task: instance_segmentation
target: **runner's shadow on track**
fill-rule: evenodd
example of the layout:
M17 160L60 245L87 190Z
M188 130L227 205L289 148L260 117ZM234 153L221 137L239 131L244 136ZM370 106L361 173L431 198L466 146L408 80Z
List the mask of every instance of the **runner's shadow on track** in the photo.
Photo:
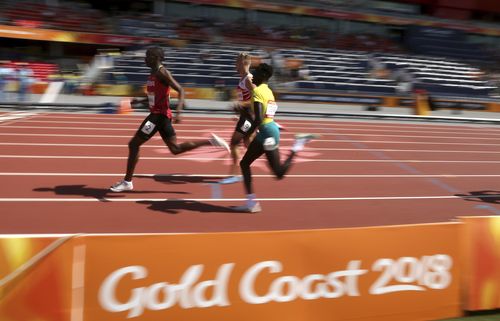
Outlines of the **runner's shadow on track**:
M164 191L137 191L135 190L118 193L111 192L108 188L100 188L86 187L86 185L61 185L53 187L44 187L32 189L35 191L40 192L52 192L58 195L69 195L82 196L87 197L94 198L102 202L107 202L113 198L121 198L125 197L125 194L138 194L159 193L163 194L167 193L178 194L187 194L186 192Z
M212 177L194 176L179 174L158 174L153 176L143 175L134 175L134 177L141 178L146 178L153 179L157 182L168 184L178 184L199 183L207 183L205 184L217 183L223 177L215 177L217 176Z
M477 191L469 192L469 194L456 194L454 195L462 198L467 201L483 202L496 204L500 204L500 191L486 190L482 190L484 191Z
M205 213L244 213L243 211L239 211L234 207L227 207L210 204L197 201L187 200L166 200L164 201L138 201L137 204L149 205L148 209L164 213L171 214L177 214L182 211L189 211Z

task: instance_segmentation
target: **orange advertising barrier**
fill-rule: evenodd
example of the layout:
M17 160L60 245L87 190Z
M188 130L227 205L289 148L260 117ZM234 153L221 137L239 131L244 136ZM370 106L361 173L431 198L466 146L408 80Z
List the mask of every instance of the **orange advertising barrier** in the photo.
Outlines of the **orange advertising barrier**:
M85 308L82 316L84 320L204 320L232 321L259 320L317 321L328 320L404 321L441 319L460 315L459 288L459 250L457 246L460 223L448 223L407 226L326 230L272 232L115 236L85 236Z
M488 104L488 110L494 112L500 112L500 103L496 102L492 102Z
M419 94L416 95L416 99L415 114L417 115L424 116L428 116L430 108L429 107L428 99L427 95Z
M232 320L287 320L294 321L325 320L408 321L441 319L460 315L459 276L460 253L457 246L461 223L434 224L365 228L298 231L236 233L131 235L94 235L38 238L0 237L0 321L52 320L56 321L109 320Z
M463 227L462 240L464 248L463 263L464 270L463 277L463 294L464 306L466 310L487 310L500 308L500 216L490 217L462 217L461 220L465 223Z
M30 89L32 94L44 94L48 87L49 83L47 82L37 82L32 84Z
M70 307L74 298L72 294L72 247L71 236L61 237L62 238L48 237L0 237L0 321L24 321L39 320L70 321Z

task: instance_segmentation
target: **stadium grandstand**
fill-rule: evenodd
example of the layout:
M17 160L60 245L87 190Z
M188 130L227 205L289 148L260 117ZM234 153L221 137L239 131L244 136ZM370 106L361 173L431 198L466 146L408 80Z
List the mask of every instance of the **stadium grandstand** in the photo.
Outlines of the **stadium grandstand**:
M434 17L428 16L429 5L402 3L392 6L382 1L311 1L305 5L297 2L277 1L270 6L254 4L255 10L249 12L234 5L226 7L193 1L166 2L161 4L145 1L129 6L111 2L104 7L91 2L56 2L8 1L2 0L0 5L3 9L0 17L5 25L32 28L61 30L115 36L101 37L89 41L84 34L74 42L93 42L87 45L60 43L43 43L44 52L32 61L37 80L47 80L46 70L59 70L64 74L82 72L97 50L118 47L122 56L114 56L114 66L92 77L92 82L113 84L127 79L132 84L139 84L146 71L135 49L143 48L150 43L164 43L167 50L167 63L182 84L193 87L233 86L237 80L231 60L238 50L262 50L279 73L274 83L282 91L320 93L347 93L389 96L394 95L408 96L415 90L424 90L435 97L486 99L498 93L495 50L498 46L494 36L485 36L464 32L460 25L471 23L441 18L444 8L436 8ZM0 58L9 61L14 61L21 55L28 58L37 54L27 40L18 37L14 42L16 50L9 48ZM362 15L383 20L387 16L389 24L363 22ZM498 30L496 25L475 21L475 26ZM437 27L417 25L421 19L434 22ZM46 62L57 67L49 69L39 63L40 58L48 58ZM299 8L307 14L293 15L293 8ZM142 38L142 43L131 38L120 39L119 35ZM390 23L390 19L400 19L397 25ZM446 23L453 28L439 28ZM57 62L56 56L67 63ZM137 10L132 15L127 9ZM474 42L479 37L483 43ZM334 18L325 18L326 13ZM236 45L221 45L222 42Z
M500 0L136 0L0 0L0 309L0 321L206 320L365 321L500 321L500 187L500 129Z

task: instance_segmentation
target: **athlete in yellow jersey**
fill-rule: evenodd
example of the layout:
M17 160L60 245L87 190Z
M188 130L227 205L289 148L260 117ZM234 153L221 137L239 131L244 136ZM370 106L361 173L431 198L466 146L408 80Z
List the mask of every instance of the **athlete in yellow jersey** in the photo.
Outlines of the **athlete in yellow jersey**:
M249 212L260 212L261 208L253 192L252 181L250 166L255 160L265 153L270 166L273 172L278 179L282 179L288 170L296 153L304 148L305 143L319 136L312 134L298 134L290 154L283 164L280 163L279 143L280 137L280 133L278 125L273 120L278 108L273 93L267 84L273 73L272 67L264 63L258 66L254 73L253 83L257 86L252 89L252 100L251 100L254 118L250 129L245 135L250 135L258 128L259 132L249 146L246 153L240 163L247 195L247 201L245 206L239 209Z

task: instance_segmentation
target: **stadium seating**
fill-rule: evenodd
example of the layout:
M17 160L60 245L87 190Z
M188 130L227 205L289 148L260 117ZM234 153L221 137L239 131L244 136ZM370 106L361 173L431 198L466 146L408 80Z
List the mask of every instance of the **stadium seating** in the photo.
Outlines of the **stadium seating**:
M165 64L177 80L184 85L204 87L225 86L233 87L237 85L239 78L235 69L235 59L238 52L249 48L240 48L233 46L213 46L202 44L193 44L183 48L165 48L165 53L166 57ZM105 79L112 79L114 73L119 73L127 78L131 84L143 85L149 73L149 68L145 67L143 55L138 55L134 52L115 59L114 68L104 74Z
M390 79L378 78L373 77L370 72L367 54L363 52L358 52L334 50L314 50L292 49L281 49L275 53L283 60L294 58L299 58L302 62L302 68L308 68L308 79L292 82L296 89L337 91L347 93L352 93L356 92L382 94L388 95L395 94L397 86L395 82Z
M413 75L415 86L425 90L436 95L442 95L464 97L487 97L495 87L489 86L486 81L482 79L482 73L480 69L471 66L466 63L453 61L444 58L423 56L413 56L382 54L376 55L389 69L394 70L402 68L407 70Z
M139 18L135 17L117 17L118 22L117 31L118 33L123 34L138 36L158 38L167 38L171 39L178 38L176 30L177 25L173 23L168 23L164 21L156 16L152 15L145 15Z
M443 58L382 53L375 54L359 51L346 51L330 49L280 49L273 52L272 57L277 73L274 81L285 82L286 88L298 91L372 94L377 95L397 95L399 83L392 75L401 68L413 78L413 89L425 89L432 95L477 98L486 98L495 87L489 86L486 81L481 79L482 74L479 69L462 62L456 62ZM238 78L234 65L235 57L239 51L246 50L266 61L271 61L271 57L266 57L266 53L250 48L240 48L236 46L224 46L205 44L193 44L183 48L166 48L166 65L175 77L181 84L195 87L236 86ZM106 79L111 79L113 73L117 72L125 76L130 83L143 84L148 75L149 69L144 65L143 56L131 53L116 59L114 69L107 72ZM307 76L292 78L283 76L283 65L289 58L300 61L300 68L307 70ZM373 73L372 59L379 61L387 72L382 74Z
M59 73L58 66L55 64L48 63L30 62L10 62L4 66L12 69L25 68L30 68L33 73L33 77L38 81L47 81L50 76Z
M402 94L400 87L401 80L393 75L403 72L410 77L414 89L424 89L433 95L460 97L488 97L495 88L486 81L479 69L470 64L453 60L458 59L486 60L490 56L482 50L477 50L461 38L441 38L423 37L417 32L406 43L417 55L403 53L402 47L383 37L370 34L354 34L334 35L319 28L296 28L248 26L239 21L224 25L208 18L192 18L166 22L165 17L148 14L114 16L114 32L139 36L169 39L197 39L203 42L182 48L166 48L166 64L177 80L184 85L204 87L223 86L235 87L239 79L234 66L236 54L242 50L251 51L253 55L272 61L277 71L274 82L286 82L285 88L302 91L373 94L378 95L393 95ZM42 22L41 27L49 27L67 30L81 30L95 32L107 32L99 21L104 20L104 13L91 9L83 3L62 2L56 7L34 2L6 0L2 4L2 16L14 23L20 19ZM114 60L114 69L104 72L104 81L119 82L127 81L142 86L148 74L148 69L144 64L143 57L132 52ZM263 45L258 41L265 37L274 47L290 49L274 49L272 56L245 45L225 46L206 42L218 38L238 43L251 43L255 46ZM48 74L54 73L54 65L30 64L38 80L46 80ZM300 60L301 66L296 68L293 75L285 76L282 70L291 66L282 66L278 61ZM373 59L383 66L384 72L374 70ZM325 6L325 1L314 1L308 4L320 7ZM307 47L311 43L324 49L295 49ZM300 4L300 1L291 0L286 2ZM435 58L440 56L449 58Z

